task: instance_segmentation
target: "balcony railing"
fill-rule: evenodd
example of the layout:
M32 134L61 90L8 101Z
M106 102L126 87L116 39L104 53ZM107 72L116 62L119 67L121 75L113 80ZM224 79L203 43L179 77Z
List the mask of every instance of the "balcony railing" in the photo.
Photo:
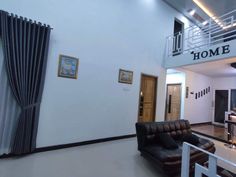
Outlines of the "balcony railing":
M185 29L183 31L167 37L167 56L173 56L188 52L194 50L195 50L220 43L229 41L235 39L236 39L236 9L219 17L214 17L216 16L211 17L208 21L205 22L205 24L198 24Z
M217 162L219 161L225 165L232 167L230 168L236 169L236 164L225 159L209 152L199 148L195 146L185 142L183 144L182 157L181 176L182 177L189 177L190 155L190 148L193 148L198 150L208 155L209 158L208 163L208 167L204 166L201 165L196 163L195 165L195 169L194 176L197 177L202 177L203 174L210 177L220 177L217 173Z

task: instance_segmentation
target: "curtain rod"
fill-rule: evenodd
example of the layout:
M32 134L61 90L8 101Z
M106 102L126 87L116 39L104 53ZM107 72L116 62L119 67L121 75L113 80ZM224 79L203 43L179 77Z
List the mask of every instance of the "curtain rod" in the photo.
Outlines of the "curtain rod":
M51 30L53 30L53 28L51 26L44 23L38 22L36 20L32 20L32 19L20 16L16 15L17 14L10 13L6 11L2 10L0 10L0 14L1 12L6 13L10 16L15 16L17 18L22 18L26 20L27 21L31 21L37 24L40 24L50 27Z

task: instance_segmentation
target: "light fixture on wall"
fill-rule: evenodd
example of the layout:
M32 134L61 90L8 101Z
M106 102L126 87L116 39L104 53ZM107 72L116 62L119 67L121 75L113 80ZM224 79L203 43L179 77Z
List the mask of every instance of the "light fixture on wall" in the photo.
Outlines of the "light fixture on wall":
M235 70L236 68L236 62L230 64L232 68L233 67Z
M187 85L186 90L186 94L185 98L188 98L189 96L189 87Z

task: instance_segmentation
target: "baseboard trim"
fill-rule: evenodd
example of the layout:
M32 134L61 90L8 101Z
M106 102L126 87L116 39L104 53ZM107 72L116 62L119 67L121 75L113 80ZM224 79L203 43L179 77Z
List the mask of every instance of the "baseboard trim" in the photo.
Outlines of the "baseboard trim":
M201 123L197 123L189 124L192 126L205 125L212 125L212 122L203 122Z
M136 137L136 134L129 134L131 135L126 135L111 137L98 139L86 141L73 143L57 145L53 146L49 146L45 147L36 148L34 152L26 154L21 155L9 154L5 154L1 156L0 155L0 159L15 157L20 157L31 154L43 152L57 150L68 148L80 146L88 145L92 144L101 143L105 142L118 140L131 138Z
M44 147L37 148L35 151L35 153L49 151L62 149L74 147L79 146L87 145L91 144L100 143L111 141L124 139L131 138L136 136L136 134L130 134L132 135L127 135L112 137L105 138L92 140L80 142L74 143L65 144L52 146Z

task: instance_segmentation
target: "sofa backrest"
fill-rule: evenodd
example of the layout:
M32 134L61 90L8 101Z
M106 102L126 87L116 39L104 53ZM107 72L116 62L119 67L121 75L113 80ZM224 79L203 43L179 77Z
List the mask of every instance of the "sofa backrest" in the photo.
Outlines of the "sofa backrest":
M183 136L186 134L191 133L191 128L188 120L178 120L174 121L170 121L158 122L154 122L136 123L136 131L138 142L138 149L140 150L145 146L148 144L155 142L157 142L158 138L157 137L159 133L167 133L173 137L174 139L178 139L178 138Z

